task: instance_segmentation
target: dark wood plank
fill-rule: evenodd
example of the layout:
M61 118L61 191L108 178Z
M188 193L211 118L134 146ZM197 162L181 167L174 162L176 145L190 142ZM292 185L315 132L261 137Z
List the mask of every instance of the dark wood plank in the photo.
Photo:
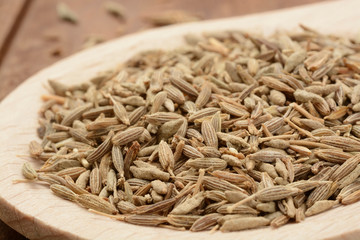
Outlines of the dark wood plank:
M0 222L0 240L25 240L28 238L26 238L11 228L1 221Z
M18 27L21 22L22 16L24 12L29 5L31 1L21 0L5 1L7 0L0 0L0 57L0 64L1 66L1 61L6 53L6 51L11 41L15 34Z

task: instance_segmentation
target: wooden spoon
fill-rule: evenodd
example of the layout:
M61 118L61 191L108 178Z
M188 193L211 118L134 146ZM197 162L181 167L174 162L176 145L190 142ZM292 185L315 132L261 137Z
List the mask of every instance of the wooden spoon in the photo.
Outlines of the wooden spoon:
M167 49L176 47L183 43L182 36L190 32L217 31L229 29L253 30L262 30L266 35L277 29L295 29L300 22L324 33L353 35L360 30L360 1L355 0L347 1L334 1L271 12L239 17L166 27L129 35L82 52L59 62L41 71L29 79L8 96L0 105L0 212L0 218L22 234L31 239L140 239L144 240L155 239L237 239L360 239L360 226L359 222L360 202L344 207L339 207L324 213L309 218L298 224L289 224L278 229L265 228L261 229L230 233L219 233L211 234L207 232L198 233L174 231L167 229L136 226L117 221L91 213L75 204L56 197L45 185L28 183L12 184L13 179L22 179L21 170L22 164L29 159L17 155L28 155L28 143L36 138L37 118L37 113L41 105L40 96L47 92L43 86L50 79L54 79L69 83L74 83L88 79L99 71L114 67L141 50L158 48ZM40 167L36 161L30 160L35 166Z

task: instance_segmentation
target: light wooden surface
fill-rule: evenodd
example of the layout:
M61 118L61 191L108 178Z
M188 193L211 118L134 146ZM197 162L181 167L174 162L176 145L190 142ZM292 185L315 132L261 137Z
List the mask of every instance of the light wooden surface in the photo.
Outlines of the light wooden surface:
M245 17L211 21L158 29L128 36L77 54L54 65L40 72L29 79L6 98L0 105L0 206L0 218L22 234L32 239L138 239L147 240L154 239L158 240L165 239L272 239L360 239L359 215L360 211L360 203L353 204L345 207L339 207L325 213L308 218L300 224L290 224L277 229L266 228L225 234L218 232L214 234L181 232L164 229L136 226L116 221L90 213L74 204L54 196L47 187L37 184L12 184L12 180L21 178L21 166L25 160L15 155L26 154L28 142L35 138L37 123L37 111L41 104L39 96L47 91L41 86L50 78L72 83L85 80L97 72L114 66L130 57L135 53L142 50L154 48L172 48L182 43L181 36L188 32L193 32L197 33L205 31L229 29L262 30L267 34L277 29L295 29L298 23L303 23L323 32L341 34L353 34L360 30L360 17L359 12L360 4L358 0L331 2L262 14L251 15Z

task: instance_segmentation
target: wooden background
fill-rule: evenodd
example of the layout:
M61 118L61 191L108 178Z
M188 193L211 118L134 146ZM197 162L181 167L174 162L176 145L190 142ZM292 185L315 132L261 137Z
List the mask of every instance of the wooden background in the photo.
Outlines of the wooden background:
M53 0L0 0L0 101L18 85L36 72L53 63L82 49L85 40L90 36L98 36L106 41L124 35L153 27L148 22L144 21L144 17L168 10L185 10L191 13L199 15L204 19L213 19L247 14L289 7L321 1L321 0L231 0L145 0L118 0L126 9L126 20L120 20L108 14L104 9L103 4L107 1L101 0L62 0L79 16L79 21L76 25L59 20L56 11L56 4L61 1ZM0 221L0 240L11 239L17 240L25 238Z

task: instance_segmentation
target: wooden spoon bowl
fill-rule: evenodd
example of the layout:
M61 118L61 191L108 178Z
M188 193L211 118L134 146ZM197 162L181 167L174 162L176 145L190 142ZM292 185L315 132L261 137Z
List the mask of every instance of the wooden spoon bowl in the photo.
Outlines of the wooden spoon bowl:
M156 48L167 49L173 48L183 43L183 35L190 32L218 31L228 29L259 30L267 34L279 29L295 29L300 22L324 33L347 34L353 34L360 29L360 1L355 0L347 1L334 1L272 12L219 20L208 21L161 28L147 31L127 36L76 54L45 69L30 78L7 97L0 105L0 206L0 218L22 234L31 239L140 239L144 240L155 239L272 239L360 239L360 228L359 222L360 202L347 206L342 206L309 218L298 224L289 224L277 229L268 228L229 233L217 232L213 234L206 232L195 233L175 231L167 229L137 226L117 221L91 213L75 204L61 199L54 195L46 185L30 183L13 184L13 179L22 179L21 170L22 165L29 158L18 155L28 155L28 144L31 140L36 139L37 113L41 105L40 95L47 93L43 86L49 79L55 79L67 83L74 83L86 80L93 76L98 72L114 67L132 56L139 51ZM32 164L39 167L39 163L31 159Z

